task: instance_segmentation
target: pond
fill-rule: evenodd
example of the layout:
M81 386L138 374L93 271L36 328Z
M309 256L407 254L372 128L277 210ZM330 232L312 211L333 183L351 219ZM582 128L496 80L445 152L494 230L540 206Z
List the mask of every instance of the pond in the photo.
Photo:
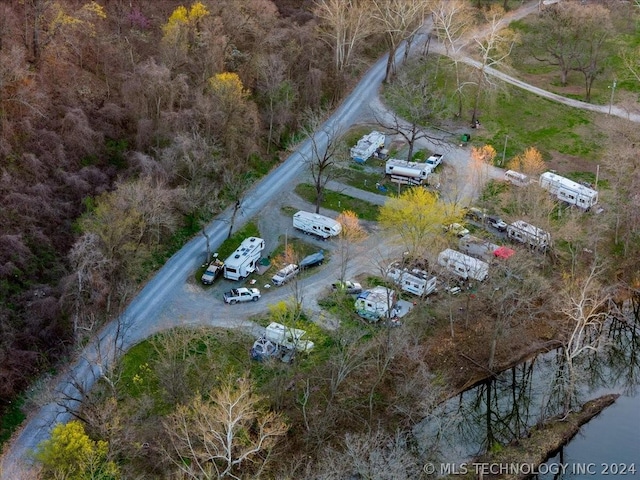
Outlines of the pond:
M621 464L628 469L633 462L637 471L640 466L640 396L637 391L640 380L640 327L638 323L611 319L601 332L601 345L597 352L587 352L569 362L562 349L542 353L471 388L441 404L413 429L420 448L436 461L452 465L469 463L475 456L500 448L525 435L532 426L553 416L577 410L584 402L608 393L620 393L618 400L581 429L578 435L545 465L573 462L577 466L573 476L566 470L564 476L554 475L554 469L543 466L540 471L549 473L538 478L586 478L577 464L595 463L597 468L587 464L589 479L607 475L600 464Z

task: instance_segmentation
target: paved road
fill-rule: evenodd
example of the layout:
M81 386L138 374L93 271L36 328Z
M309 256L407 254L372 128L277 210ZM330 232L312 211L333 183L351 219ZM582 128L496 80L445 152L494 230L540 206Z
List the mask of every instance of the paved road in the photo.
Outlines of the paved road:
M159 331L177 325L201 324L217 326L257 328L246 319L251 312L263 309L267 298L250 306L225 307L221 310L212 308L205 311L192 307L200 302L202 293L189 279L205 258L205 239L197 236L167 262L139 293L119 319L105 326L94 342L90 343L64 373L57 378L56 398L30 417L5 451L2 461L1 479L18 479L30 451L48 436L53 425L71 420L71 412L78 407L81 389L89 389L114 360L131 346ZM246 196L236 222L239 227L255 216L260 216L269 202L286 192L305 169L304 160L311 155L311 146L308 140L281 165L255 186ZM328 139L324 132L334 130L344 131L353 124L368 120L372 108L370 100L377 98L377 92L385 73L386 59L382 57L367 73L358 85L316 135L316 141L322 149ZM376 261L394 254L391 250L379 251L372 236L371 243L365 246L370 250L359 252L353 269L376 269ZM504 80L552 99L575 106L603 112L604 108L562 98L542 91L498 72L490 71ZM231 211L227 210L207 228L213 249L226 238ZM335 278L335 266L328 266L316 275L305 280L305 291L319 291L330 279ZM449 159L461 168L468 160L468 152L451 145ZM611 113L633 121L640 121L637 115L631 115L614 107ZM285 298L291 294L284 289L272 294L269 301ZM526 15L537 2L530 2L519 14ZM398 63L405 52L400 48L397 53ZM487 173L492 176L501 174L498 170ZM315 308L309 298L305 306ZM223 315L208 313L222 311ZM462 196L470 196L470 190Z

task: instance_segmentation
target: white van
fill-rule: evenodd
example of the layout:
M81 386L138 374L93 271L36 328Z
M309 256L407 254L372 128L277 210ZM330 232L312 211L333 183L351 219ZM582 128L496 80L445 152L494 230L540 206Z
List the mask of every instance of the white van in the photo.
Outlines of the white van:
M508 182L512 183L513 185L520 186L526 186L532 183L528 176L522 173L511 170L507 170L504 175L504 179Z
M283 285L298 274L300 269L298 265L294 264L289 264L283 268L278 271L272 278L272 283L277 286L281 286Z

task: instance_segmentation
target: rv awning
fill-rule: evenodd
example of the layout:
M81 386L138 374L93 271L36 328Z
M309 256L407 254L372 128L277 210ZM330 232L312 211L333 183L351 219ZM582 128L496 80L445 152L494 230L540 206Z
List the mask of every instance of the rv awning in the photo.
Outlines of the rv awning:
M504 246L500 246L502 247L497 248L493 253L495 257L506 259L512 256L515 252L514 250Z

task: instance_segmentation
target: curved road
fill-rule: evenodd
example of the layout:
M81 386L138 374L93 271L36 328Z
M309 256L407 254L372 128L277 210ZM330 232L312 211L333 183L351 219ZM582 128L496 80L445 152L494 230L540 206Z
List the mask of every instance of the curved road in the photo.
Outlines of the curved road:
M154 333L177 325L200 324L254 328L254 324L245 319L250 315L264 310L263 301L244 306L238 311L221 305L216 311L224 314L213 318L201 318L188 309L189 301L202 289L194 289L189 279L205 258L205 239L200 236L190 241L166 263L138 294L119 319L106 325L95 340L84 349L79 357L58 379L54 399L30 418L8 446L4 454L0 474L2 479L18 479L28 459L28 453L47 437L55 423L68 421L73 417L69 412L77 408L81 397L81 391L90 389L95 382L124 351ZM236 228L264 210L268 203L289 191L289 185L305 171L305 159L311 156L311 141L306 141L283 163L261 181L246 195L236 219ZM377 98L379 87L384 77L386 62L386 55L370 69L350 95L316 134L316 142L320 148L326 147L327 136L324 132L345 130L355 123L368 119L370 100ZM523 83L498 71L492 69L488 72L506 81L544 97L576 107L608 113L608 106L597 106L565 98ZM207 227L213 249L219 246L226 237L231 213L229 208ZM336 266L327 265L325 269L305 280L305 291L318 290L335 276ZM374 270L376 265L366 259L372 257L371 252L361 252L355 263L361 269ZM538 7L536 1L527 4L509 16L509 20L527 15ZM640 122L640 116L613 106L611 114L636 122ZM290 297L291 290L283 287L280 291L267 293L268 301L277 301ZM397 63L402 61L404 46L396 54ZM443 49L432 41L432 48L443 54ZM382 258L390 252L375 252L375 257ZM454 148L457 157L465 156L464 152ZM313 302L305 302L306 308L313 308ZM474 60L464 59L469 63L474 64ZM419 37L413 44L419 44Z

